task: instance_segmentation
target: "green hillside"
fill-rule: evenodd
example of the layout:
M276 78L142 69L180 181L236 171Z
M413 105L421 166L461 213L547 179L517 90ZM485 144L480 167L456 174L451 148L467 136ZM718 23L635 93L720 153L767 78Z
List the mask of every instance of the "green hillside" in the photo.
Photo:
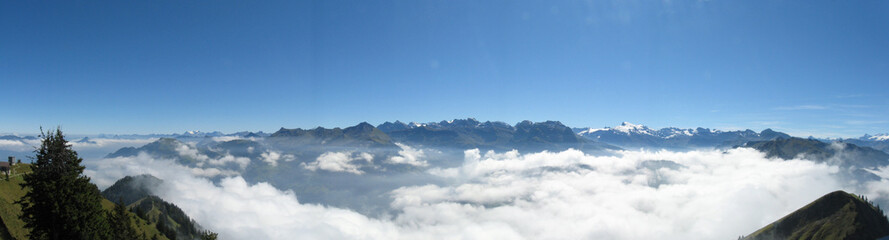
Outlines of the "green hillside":
M136 176L127 176L117 181L113 185L102 191L102 195L106 198L111 199L119 199L141 219L154 225L160 232L169 237L175 239L195 239L200 238L201 234L200 227L183 212L179 207L160 198L152 194L153 188L161 184L163 181L150 175L140 175Z
M19 184L23 182L22 174L31 173L30 164L18 164L13 166L13 174L7 179L5 175L2 176L0 182L0 221L3 221L0 225L0 239L25 239L28 232L24 227L24 222L17 217L21 214L21 207L13 202L19 200L27 192L21 188Z
M752 240L793 239L875 239L889 235L889 221L879 208L859 197L842 191L837 191L828 194L784 217L756 231L743 239Z
M14 174L7 180L5 174L0 181L0 240L15 239L27 239L28 230L24 228L24 222L18 217L21 213L21 206L13 203L25 195L26 190L22 189L19 184L23 182L22 174L30 173L31 164L18 164L13 167ZM157 235L157 239L168 239L154 226L157 224L152 224L139 218L134 214L130 213L130 218L137 228L138 233L149 239ZM105 199L102 203L103 208L110 211L114 207L114 203Z

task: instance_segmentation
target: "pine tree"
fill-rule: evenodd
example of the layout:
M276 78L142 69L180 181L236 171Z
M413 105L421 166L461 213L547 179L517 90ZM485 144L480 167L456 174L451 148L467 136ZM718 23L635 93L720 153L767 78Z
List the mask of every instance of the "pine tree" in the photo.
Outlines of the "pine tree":
M138 239L138 235L136 230L132 225L128 210L126 208L123 204L120 198L118 202L112 211L108 213L108 217L110 226L110 232L112 239Z
M66 141L61 131L58 127L54 133L41 131L42 144L36 151L36 161L32 166L33 173L23 175L24 181L20 186L28 190L25 196L15 203L22 205L22 213L21 218L25 223L25 227L30 229L29 239L108 239L108 223L101 205L102 197L97 187L91 183L89 178L83 175L84 166L81 165L82 160Z
M218 236L218 234L210 231L204 231L200 233L200 239L203 240L216 240Z

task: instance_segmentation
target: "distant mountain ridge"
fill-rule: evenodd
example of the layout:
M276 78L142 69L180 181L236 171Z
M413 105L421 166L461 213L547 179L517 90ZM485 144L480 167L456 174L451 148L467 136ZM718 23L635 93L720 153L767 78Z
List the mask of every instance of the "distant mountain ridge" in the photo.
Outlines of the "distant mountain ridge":
M863 147L848 143L842 142L825 143L825 142L813 139L793 138L780 138L768 141L754 141L746 143L741 147L746 147L753 148L765 153L767 157L776 157L784 159L792 159L798 157L802 157L821 162L834 160L832 158L843 156L842 157L843 162L837 163L841 166L864 168L868 169L885 166L889 165L889 154L869 147Z
M855 144L855 145L869 147L889 153L889 134L882 134L870 135L866 134L862 137L856 138L838 139L838 141Z
M651 147L660 148L684 148L707 147L729 147L751 141L769 140L779 138L790 138L790 135L768 129L758 133L752 130L736 131L728 131L712 130L707 128L685 129L672 127L655 130L643 125L637 125L628 122L624 122L616 127L594 128L575 128L574 131L579 135L589 139L627 148Z
M508 150L515 149L532 151L547 150L563 150L569 148L592 150L617 149L616 147L606 144L581 138L568 127L557 121L534 122L526 120L518 123L514 126L501 122L481 122L473 118L420 124L416 123L405 124L399 121L380 124L378 128L389 134L394 141L437 147L461 148L465 149L476 148L498 150Z
M820 163L827 163L839 166L839 172L836 173L841 177L849 179L853 179L859 182L872 181L878 181L882 178L873 172L880 167L889 166L889 154L869 147L863 147L848 143L842 142L832 142L830 143L815 139L806 139L793 137L791 138L780 138L768 141L752 141L736 147L746 147L755 149L766 154L766 157L773 158L780 158L786 160L797 158L804 159Z
M381 130L366 122L362 122L355 126L344 128L346 129L336 128L330 129L319 127L307 130L298 128L294 129L290 129L282 128L268 137L270 138L287 138L287 141L304 145L333 145L350 146L373 147L391 147L395 146L389 136Z

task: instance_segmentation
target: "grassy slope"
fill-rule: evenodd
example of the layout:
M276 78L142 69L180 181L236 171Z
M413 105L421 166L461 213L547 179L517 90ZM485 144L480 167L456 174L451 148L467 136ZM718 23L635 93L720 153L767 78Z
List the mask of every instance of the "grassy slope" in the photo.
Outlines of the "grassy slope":
M7 181L4 174L0 179L0 220L2 220L2 224L0 224L0 240L13 239L27 239L28 230L24 228L24 222L18 217L21 213L21 206L13 203L25 195L26 191L21 188L19 184L23 182L23 178L20 174L30 172L30 164L20 164L15 166L16 176L12 177ZM155 228L154 224L147 224L147 222L138 218L130 212L131 220L137 227L139 234L145 233L148 238L158 234L158 239L167 239ZM110 211L114 207L114 203L103 198L102 204L103 208Z
M837 191L826 195L790 214L764 227L749 235L744 239L874 239L889 234L889 226L881 212L872 205L854 195L840 191Z
M25 195L26 191L21 188L19 184L23 182L22 174L31 172L29 164L18 164L13 167L15 172L15 176L10 177L8 182L3 174L0 181L0 219L2 219L3 225L0 230L9 233L0 235L0 238L25 239L28 232L24 227L24 222L18 217L21 213L21 206L13 203Z

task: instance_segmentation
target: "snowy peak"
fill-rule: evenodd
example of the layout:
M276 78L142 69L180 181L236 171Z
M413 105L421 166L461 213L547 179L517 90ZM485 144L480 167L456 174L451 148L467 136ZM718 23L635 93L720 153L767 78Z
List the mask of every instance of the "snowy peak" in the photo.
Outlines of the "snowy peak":
M883 134L877 134L872 136L870 135L865 135L863 138L862 136L862 140L873 141L885 141L889 140L889 134L885 134L885 133Z
M597 128L586 128L576 132L582 136L599 133L600 132L608 132L613 134L636 135L640 134L647 135L655 135L655 131L643 125L639 125L628 122L622 122L620 126L613 127Z
M629 134L630 133L643 134L652 135L652 133L651 129L643 125L638 125L627 122L621 122L623 123L619 126L613 128L614 130Z
M660 136L664 136L664 138L672 138L682 136L692 136L697 133L697 131L690 129L681 129L673 127L669 127L671 128L664 128L660 130L659 129L655 135Z
M610 129L608 128L587 128L578 132L578 134L583 136L584 135L590 134L601 131L606 131Z
M198 131L187 131L182 134L174 134L175 137L190 137L194 138L213 137L223 136L226 135L218 131L209 132L209 133Z
M581 136L592 140L624 147L680 147L684 146L701 147L731 146L754 140L769 140L782 137L786 138L790 136L783 133L777 132L767 129L760 133L755 132L751 130L739 131L727 131L713 130L706 128L685 129L672 127L655 130L640 124L635 124L628 122L623 122L619 126L600 128L589 128L575 129L576 133Z

